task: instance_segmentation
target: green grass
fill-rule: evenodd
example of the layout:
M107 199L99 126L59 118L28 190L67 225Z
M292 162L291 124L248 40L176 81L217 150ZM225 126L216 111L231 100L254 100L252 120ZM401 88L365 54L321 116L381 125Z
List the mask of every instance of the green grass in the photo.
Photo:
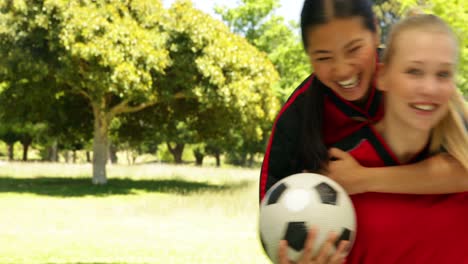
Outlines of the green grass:
M195 263L269 263L263 253L257 237L258 183L259 170L202 168L183 166L153 165L129 166L108 166L109 183L105 186L92 186L90 177L91 165L40 164L2 163L0 169L0 263Z

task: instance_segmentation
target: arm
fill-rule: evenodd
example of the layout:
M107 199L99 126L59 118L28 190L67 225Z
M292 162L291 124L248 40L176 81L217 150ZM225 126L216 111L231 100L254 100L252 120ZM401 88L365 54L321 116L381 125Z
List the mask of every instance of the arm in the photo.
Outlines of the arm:
M298 172L298 170L296 166L298 162L294 154L298 146L298 141L293 139L297 137L291 136L291 130L284 129L281 120L274 125L264 157L261 170L259 188L260 203L268 190L277 182L285 177Z
M441 194L468 191L468 171L456 160L448 154L439 154L435 156L415 164L389 167L373 168L368 168L364 175L368 180L368 191L379 192L422 194Z
M327 175L339 183L351 194L366 192L401 193L416 194L438 194L468 191L468 171L456 160L447 154L439 154L416 164L387 167L381 167L369 168L361 166L351 155L338 149L334 148L330 150L330 155L338 159L329 163Z

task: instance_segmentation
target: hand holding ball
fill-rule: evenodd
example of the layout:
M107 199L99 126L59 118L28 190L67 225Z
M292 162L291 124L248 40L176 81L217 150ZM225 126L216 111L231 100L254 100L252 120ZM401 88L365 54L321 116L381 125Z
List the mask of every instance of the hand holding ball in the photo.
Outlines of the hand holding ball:
M261 203L259 219L260 236L266 253L274 263L278 263L278 254L279 242L283 239L288 242L288 255L291 260L296 261L300 258L309 229L313 226L318 228L319 232L314 246L313 255L317 253L330 232L335 232L339 237L336 244L342 240L349 240L351 246L354 240L356 228L355 210L349 197L341 186L326 176L312 173L302 173L289 176L283 179L270 188Z

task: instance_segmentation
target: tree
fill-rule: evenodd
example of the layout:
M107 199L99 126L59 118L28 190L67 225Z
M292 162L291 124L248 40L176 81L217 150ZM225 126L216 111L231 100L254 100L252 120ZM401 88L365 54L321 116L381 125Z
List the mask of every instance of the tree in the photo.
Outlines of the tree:
M309 62L298 34L298 25L292 22L286 22L283 17L276 15L276 10L280 7L279 0L241 0L239 6L230 9L222 6L216 6L215 11L221 16L232 32L245 37L249 42L260 50L268 54L268 57L274 65L280 76L280 82L276 89L278 96L283 103L298 84L310 74L311 70Z
M243 36L251 43L255 45L253 42L262 37L265 30L264 24L276 9L280 7L279 0L262 0L258 1L248 0L242 0L237 7L230 9L220 6L215 6L215 12L222 16L223 20L225 21L232 32Z
M263 0L259 1L249 0L241 0L239 6L230 9L220 6L216 7L215 10L223 19L231 31L245 37L249 42L260 50L265 52L274 65L280 76L280 81L272 86L281 102L284 103L298 84L310 74L311 70L309 62L298 34L298 25L291 22L287 23L284 18L275 14L276 10L280 5L278 0ZM231 131L232 137L238 139L228 145L230 161L236 164L242 165L246 165L248 154L252 159L255 153L263 152L266 142L268 133L271 128L271 123L263 123L261 127L257 132L253 131L247 134L240 134L235 131ZM255 137L249 137L253 135L258 135Z
M12 79L4 83L3 89L0 92L0 123L2 123L2 131L0 137L8 144L9 152L9 159L13 161L13 145L17 140L23 145L23 155L22 160L27 162L29 148L47 128L47 124L43 122L42 117L44 113L44 105L48 105L49 101L49 92L41 92L40 87L45 86L41 78L36 78L41 75L34 71L28 72L29 65L24 68L24 63L19 60L9 62L9 74L16 76L21 76L25 74L27 78L22 78Z
M7 144L8 148L8 157L9 161L13 161L14 159L14 144L18 141L20 140L20 136L15 126L11 124L7 124L2 122L0 126L0 140L4 141Z
M89 102L85 97L77 94L68 93L66 96L56 96L47 103L48 106L42 115L42 122L47 123L47 133L40 138L41 143L47 148L47 153L43 158L50 161L56 161L59 149L69 151L73 151L73 159L76 160L76 151L83 149L92 142L93 134L93 114L90 107Z
M381 43L385 43L388 34L390 30L392 25L398 21L402 15L402 9L399 0L373 0L374 4L373 10L376 15L379 24L380 34Z
M272 86L278 79L278 75L273 66L264 53L260 52L243 38L230 32L223 23L194 8L190 1L177 1L169 10L172 24L168 24L166 31L169 35L170 56L173 63L166 68L165 75L157 80L158 86L165 87L160 103L142 111L134 116L126 118L129 126L146 128L153 132L145 135L161 138L173 155L176 162L180 164L185 144L201 144L217 139L218 146L224 148L234 143L233 133L239 133L247 138L261 140L264 125L271 122L279 104L273 94Z
M8 0L0 3L1 19L0 43L4 60L1 72L12 80L34 80L34 78L46 79L58 83L62 93L77 93L88 99L94 116L93 165L93 183L99 184L106 183L106 170L109 122L119 114L136 112L158 102L161 87L157 87L153 80L163 74L164 69L170 62L166 48L167 35L160 30L167 17L160 1L135 0L131 1L104 0L98 1L85 0L64 1L40 1L28 2L21 0ZM24 68L21 75L12 75L9 67L12 61Z
M245 39L230 32L228 27L203 13L182 3L178 5L174 5L171 9L178 22L175 34L170 35L186 41L175 41L177 50L171 50L171 57L176 61L183 61L192 50L191 56L194 56L194 64L189 67L178 68L174 66L183 66L183 63L174 63L167 71L168 77L177 72L192 72L186 75L187 79L182 78L180 83L172 85L177 90L191 81L195 86L185 102L193 107L187 109L184 122L190 131L197 131L192 135L194 143L204 143L218 139L217 143L224 148L233 145L234 135L239 133L245 138L257 141L262 140L264 132L264 127L272 121L278 107L272 88L278 80L278 74L274 67L265 54L260 52ZM189 104L194 98L195 104ZM182 9L185 5L187 10ZM168 78L164 80L172 80Z

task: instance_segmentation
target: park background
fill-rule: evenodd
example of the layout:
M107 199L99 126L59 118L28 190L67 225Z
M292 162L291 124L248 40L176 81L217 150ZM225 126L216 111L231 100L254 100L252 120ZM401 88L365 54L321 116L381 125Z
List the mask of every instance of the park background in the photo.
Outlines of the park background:
M205 1L111 0L102 1L80 0L0 0L0 263L269 263L257 239L258 180L262 158L275 115L293 90L311 71L301 43L298 22L301 3L275 0L212 1L209 5ZM373 0L384 40L390 25L415 6L440 16L453 26L460 39L461 56L457 80L459 88L466 94L468 87L468 0Z

